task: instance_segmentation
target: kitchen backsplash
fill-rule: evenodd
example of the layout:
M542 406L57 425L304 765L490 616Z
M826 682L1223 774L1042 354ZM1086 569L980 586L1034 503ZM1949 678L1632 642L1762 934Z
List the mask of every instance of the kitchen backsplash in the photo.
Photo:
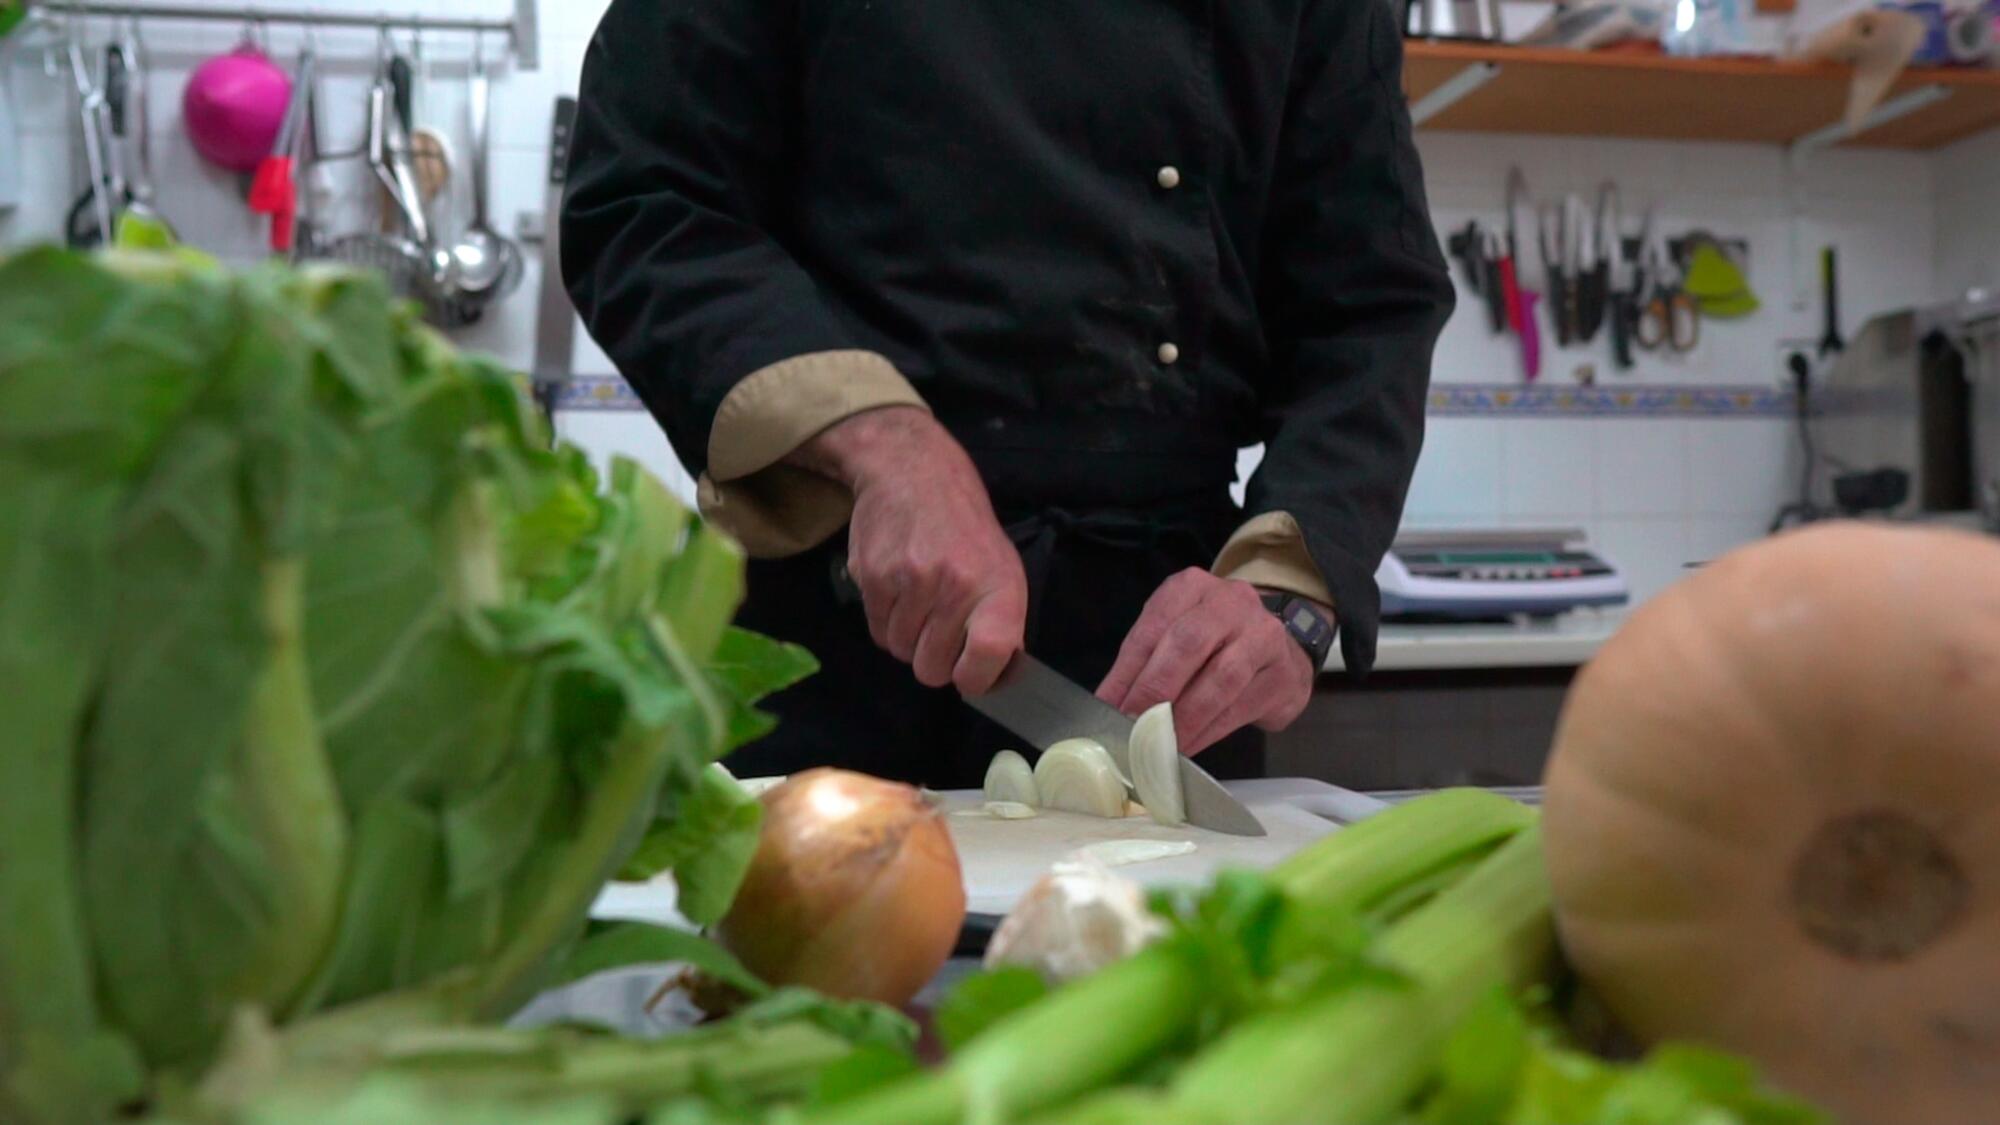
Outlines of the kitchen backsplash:
M1536 392L1523 398L1513 339L1488 335L1478 300L1466 292L1439 345L1431 427L1408 507L1410 526L1576 524L1630 570L1641 594L1657 590L1690 563L1756 536L1796 487L1798 464L1782 374L1782 343L1820 334L1817 294L1795 307L1790 216L1779 149L1761 146L1424 133L1419 133L1434 215L1441 233L1473 219L1497 224L1507 169L1519 165L1538 200L1575 192L1590 198L1606 177L1618 181L1629 226L1651 205L1663 232L1707 231L1748 244L1750 282L1763 308L1742 321L1705 321L1698 347L1681 357L1642 356L1634 371L1614 372L1603 335L1591 347L1549 350ZM1799 246L1810 254L1829 242L1841 248L1843 311L1850 331L1868 315L1992 279L2000 256L2000 225L1991 221L1990 183L2000 166L2000 136L1988 136L1934 156L1876 151L1823 151L1807 164ZM159 203L189 240L235 260L260 255L264 224L245 209L237 181L200 163L178 131L178 95L188 70L240 34L229 26L160 23L144 29L154 69L153 108ZM602 0L542 0L539 70L502 70L496 85L493 206L502 229L541 206L551 100L573 89ZM66 72L50 75L32 44L16 44L5 72L21 129L26 202L0 219L0 242L52 238L79 185L72 169L73 126ZM445 210L464 214L464 85L471 40L456 33L424 38L417 116L453 136L461 162ZM327 146L341 149L358 143L375 33L321 31ZM562 428L601 457L615 451L640 456L685 491L690 487L649 419L629 408L568 412ZM531 358L538 269L532 254L524 286L460 341L520 366ZM505 0L394 0L398 10L500 17L512 8ZM361 167L332 168L350 223L366 218ZM578 371L608 377L610 364L579 332ZM275 26L266 32L273 54L287 59L300 42L297 31ZM316 0L314 7L377 13L382 0ZM1584 397L1565 396L1588 367L1596 384ZM1534 265L1534 231L1519 231L1522 253Z

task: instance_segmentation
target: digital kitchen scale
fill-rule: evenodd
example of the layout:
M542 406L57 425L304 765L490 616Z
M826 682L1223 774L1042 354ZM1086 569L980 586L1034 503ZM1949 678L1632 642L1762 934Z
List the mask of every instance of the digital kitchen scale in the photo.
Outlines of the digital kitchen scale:
M1551 616L1582 607L1624 605L1630 598L1625 578L1614 564L1586 547L1581 529L1495 530L1405 531L1399 535L1377 571L1384 618L1471 620L1504 618L1516 615Z

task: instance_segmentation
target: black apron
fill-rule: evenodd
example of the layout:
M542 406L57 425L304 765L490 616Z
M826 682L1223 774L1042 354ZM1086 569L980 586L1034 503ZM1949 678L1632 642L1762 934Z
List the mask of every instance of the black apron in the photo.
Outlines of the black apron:
M1056 454L1040 441L1010 446L983 426L972 441L960 434L986 482L1000 521L1021 552L1030 592L1025 638L1028 650L1090 690L1107 674L1129 629L1160 584L1183 568L1209 565L1243 517L1229 496L1234 450L1089 451L1066 445ZM726 764L741 777L787 774L819 765L839 766L940 789L979 787L992 755L1003 748L1032 749L967 706L951 688L929 689L917 682L910 668L873 644L862 605L838 593L834 573L848 552L844 535L800 556L749 563L747 600L737 620L744 627L801 644L819 657L821 672L763 704L781 720L776 732L730 756ZM1263 773L1263 736L1251 727L1204 751L1200 764L1220 778L1254 777Z

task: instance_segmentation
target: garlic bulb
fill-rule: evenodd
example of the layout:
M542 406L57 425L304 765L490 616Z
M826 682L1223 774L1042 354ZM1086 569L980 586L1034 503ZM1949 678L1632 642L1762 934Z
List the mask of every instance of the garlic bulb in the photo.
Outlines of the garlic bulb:
M994 756L984 777L983 791L985 799L990 802L1012 802L1032 806L1040 804L1035 776L1027 760L1015 750L1002 750Z
M1162 702L1143 713L1135 722L1130 742L1130 765L1139 802L1153 819L1162 825L1175 826L1185 823L1185 805L1177 737L1170 703Z
M1109 753L1101 744L1089 739L1069 739L1056 744L1043 753L1033 770L1033 779L1041 806L1046 808L1114 819L1123 816L1126 803L1126 787Z
M998 927L988 945L984 966L1018 965L1035 969L1054 985L1084 976L1132 954L1165 932L1165 923L1147 909L1145 891L1135 882L1112 874L1103 864L1081 854L1059 862L1034 884Z

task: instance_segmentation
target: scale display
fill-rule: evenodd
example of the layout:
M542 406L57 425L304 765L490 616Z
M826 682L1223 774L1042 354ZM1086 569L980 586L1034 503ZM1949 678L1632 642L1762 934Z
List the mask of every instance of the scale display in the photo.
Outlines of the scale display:
M1629 601L1629 589L1617 567L1584 544L1581 530L1410 532L1400 536L1377 572L1385 618L1472 620L1505 618L1518 615L1551 616L1582 607L1619 605Z

